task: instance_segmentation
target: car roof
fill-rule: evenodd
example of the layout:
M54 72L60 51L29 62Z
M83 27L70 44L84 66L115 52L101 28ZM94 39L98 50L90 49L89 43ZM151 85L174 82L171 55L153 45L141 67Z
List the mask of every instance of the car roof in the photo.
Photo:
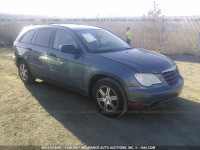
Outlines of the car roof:
M30 27L31 29L43 27L53 27L51 26L56 27L64 27L68 28L72 30L76 30L91 29L102 29L97 27L85 25L71 24L47 24L45 25L33 25Z
M52 25L66 27L71 29L74 30L88 29L100 29L100 28L92 26L84 25L70 24L50 24Z
M37 29L40 28L51 27L66 28L73 30L79 30L94 29L102 29L97 27L85 25L71 24L32 24L34 25L27 26L26 25L18 36L16 40L20 39L24 34L31 30Z

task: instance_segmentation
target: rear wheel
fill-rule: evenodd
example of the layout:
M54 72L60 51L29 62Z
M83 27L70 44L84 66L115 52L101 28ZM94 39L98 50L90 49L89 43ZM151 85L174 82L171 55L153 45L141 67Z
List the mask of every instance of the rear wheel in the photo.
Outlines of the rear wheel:
M101 79L103 80L100 80L94 85L92 95L98 109L102 114L111 117L115 117L119 116L122 112L124 103L122 93L121 91L115 83L111 80L105 79Z
M35 79L35 77L33 77L28 67L28 66L25 61L21 60L19 63L18 68L19 75L21 79L25 84L29 84L34 83Z

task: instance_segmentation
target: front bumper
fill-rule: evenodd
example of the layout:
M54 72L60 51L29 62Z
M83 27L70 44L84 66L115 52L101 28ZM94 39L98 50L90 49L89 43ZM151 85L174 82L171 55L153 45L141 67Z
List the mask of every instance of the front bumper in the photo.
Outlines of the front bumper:
M13 56L13 59L16 66L17 66L17 58L14 54Z
M158 107L162 105L166 104L174 100L175 97L179 96L182 90L184 83L184 81L181 75L178 81L175 85L171 86L167 85L155 85L151 87L142 87L144 86L136 87L125 87L125 90L127 95L128 103L129 107L139 106L149 108L153 108Z

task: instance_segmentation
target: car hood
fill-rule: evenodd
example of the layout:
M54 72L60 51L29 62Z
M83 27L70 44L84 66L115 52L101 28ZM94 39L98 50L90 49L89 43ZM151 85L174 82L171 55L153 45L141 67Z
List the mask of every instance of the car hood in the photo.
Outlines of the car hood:
M111 59L118 62L128 66L134 69L138 72L143 73L160 73L174 66L175 64L172 60L167 57L163 55L146 50L142 49L138 49L134 48L135 49L131 49L122 51L113 52L101 53L99 55L109 59Z

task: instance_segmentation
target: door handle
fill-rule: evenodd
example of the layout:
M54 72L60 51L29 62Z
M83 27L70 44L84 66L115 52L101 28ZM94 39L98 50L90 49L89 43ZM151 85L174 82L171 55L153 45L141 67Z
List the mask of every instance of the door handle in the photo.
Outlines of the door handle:
M57 55L50 53L48 55L53 57L57 57L55 56Z
M32 49L30 48L28 48L26 49L32 51Z

